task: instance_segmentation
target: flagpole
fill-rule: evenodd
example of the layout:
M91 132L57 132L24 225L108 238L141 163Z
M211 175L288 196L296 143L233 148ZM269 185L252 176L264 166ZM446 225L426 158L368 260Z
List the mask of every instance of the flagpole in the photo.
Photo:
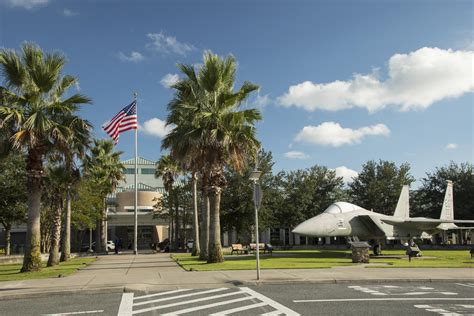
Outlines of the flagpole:
M137 255L138 253L137 247L138 227L138 206L138 202L137 198L138 194L137 182L138 172L138 148L137 143L138 139L137 135L138 129L137 127L135 130L135 169L134 186L135 190L134 199L134 254ZM138 95L135 91L134 95L134 99L137 103L137 95ZM138 122L138 107L136 103L136 109L137 120Z

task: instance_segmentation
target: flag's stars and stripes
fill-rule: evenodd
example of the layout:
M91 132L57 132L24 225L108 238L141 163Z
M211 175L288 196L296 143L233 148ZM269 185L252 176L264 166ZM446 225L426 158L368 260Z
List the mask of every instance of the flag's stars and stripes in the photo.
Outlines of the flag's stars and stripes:
M116 145L118 142L120 132L121 133L133 129L137 129L138 125L136 111L136 100L130 104L117 113L111 120L103 124L102 127L109 136L114 140Z

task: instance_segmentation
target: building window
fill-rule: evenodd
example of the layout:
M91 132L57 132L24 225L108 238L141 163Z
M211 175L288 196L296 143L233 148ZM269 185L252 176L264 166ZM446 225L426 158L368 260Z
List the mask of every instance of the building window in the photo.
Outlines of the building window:
M135 174L135 169L133 168L127 168L124 170L124 174Z
M153 174L154 176L155 172L155 169L153 168L141 168L141 174Z

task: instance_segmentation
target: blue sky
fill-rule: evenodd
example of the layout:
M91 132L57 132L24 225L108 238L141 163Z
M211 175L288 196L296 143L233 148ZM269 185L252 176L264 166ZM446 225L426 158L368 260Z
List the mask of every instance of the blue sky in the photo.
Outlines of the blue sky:
M139 134L139 155L156 160L161 156L160 141L165 130L162 122L166 117L166 106L173 93L165 84L174 81L179 74L175 63L199 64L203 51L208 49L221 55L233 54L238 60L238 86L246 79L261 86L260 92L252 96L244 106L262 108L264 120L258 124L258 136L265 149L274 152L275 171L303 168L318 164L337 169L341 175L354 175L368 159L384 159L410 163L414 177L421 178L427 172L452 160L458 162L473 161L473 9L471 1L145 1L116 1L0 0L0 46L18 49L23 41L33 41L47 51L56 50L63 52L70 59L64 71L80 78L80 92L92 98L94 103L81 111L84 117L93 123L96 137L106 137L99 127L131 101L134 90L139 93L138 116L142 128ZM124 151L124 158L133 157L133 133L121 134L118 149Z

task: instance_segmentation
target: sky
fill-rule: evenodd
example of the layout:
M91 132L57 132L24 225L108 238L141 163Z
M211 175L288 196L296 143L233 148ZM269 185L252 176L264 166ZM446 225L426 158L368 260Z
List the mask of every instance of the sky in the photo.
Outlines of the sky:
M100 126L133 100L133 93L138 92L139 155L155 161L164 153L160 148L161 139L170 129L166 127L167 105L174 93L168 86L180 78L176 63L199 65L206 49L225 57L231 53L238 61L236 89L246 80L260 85L260 90L250 96L242 108L258 107L262 112L264 119L257 124L257 135L264 149L272 152L275 164L274 171L307 168L317 164L333 169L347 181L358 174L366 161L380 159L411 164L411 174L419 180L429 172L450 162L473 162L473 104L474 78L473 1L342 1L190 1L8 0L0 0L0 47L18 49L24 41L37 43L43 50L61 52L69 58L63 73L76 76L81 84L76 89L92 99L94 104L82 107L80 114L94 125L94 137L107 138ZM121 133L117 149L123 151L123 159L134 157L133 132Z

